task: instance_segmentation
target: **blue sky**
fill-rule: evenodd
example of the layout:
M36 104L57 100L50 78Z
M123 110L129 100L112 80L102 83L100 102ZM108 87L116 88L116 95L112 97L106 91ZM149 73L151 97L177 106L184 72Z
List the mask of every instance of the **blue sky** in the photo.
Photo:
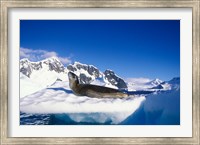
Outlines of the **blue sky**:
M78 61L82 63L91 64L103 71L110 69L116 72L120 76L124 78L142 77L155 78L159 78L163 80L168 80L174 77L180 76L180 20L20 20L20 58L27 57L33 61L37 61L52 56L57 56L66 65L75 61Z

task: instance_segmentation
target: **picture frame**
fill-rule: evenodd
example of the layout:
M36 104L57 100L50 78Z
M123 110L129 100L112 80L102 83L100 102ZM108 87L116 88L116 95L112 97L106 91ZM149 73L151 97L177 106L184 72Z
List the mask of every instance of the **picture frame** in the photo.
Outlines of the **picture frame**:
M93 1L89 0L83 1L73 1L75 0L67 1L50 1L46 0L36 1L30 1L10 0L12 1L1 0L1 32L0 34L1 38L0 63L1 78L0 85L0 89L1 95L0 99L1 105L1 120L0 118L1 126L1 144L200 144L200 137L199 114L200 106L199 108L200 84L200 58L199 60L200 52L200 32L199 28L200 24L200 1L198 0L191 1L189 0L181 1L177 0L171 1L161 1L163 0L153 1L150 0L146 1L134 1L130 0L116 1ZM193 126L192 131L193 137L175 137L177 138L169 137L171 138L159 137L154 138L146 137L86 137L82 138L72 137L65 138L61 137L54 138L48 137L41 138L33 137L23 137L17 138L8 136L8 107L9 109L8 102L9 87L8 80L9 80L8 75L8 54L9 56L8 47L9 47L8 40L8 13L10 8L39 8L37 7L44 8L100 8L104 7L109 8L192 8L192 22L193 20L192 28L193 26L192 33L192 73L192 117L193 115L192 122Z

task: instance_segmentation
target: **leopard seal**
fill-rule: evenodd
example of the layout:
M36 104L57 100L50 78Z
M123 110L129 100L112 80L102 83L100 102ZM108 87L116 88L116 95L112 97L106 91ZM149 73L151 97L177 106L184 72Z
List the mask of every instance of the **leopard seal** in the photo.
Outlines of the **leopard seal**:
M80 84L77 75L71 72L68 73L69 82L69 86L75 95L82 96L86 96L94 98L123 98L128 96L128 94L120 91L116 89L108 88L109 87L100 86L89 84Z

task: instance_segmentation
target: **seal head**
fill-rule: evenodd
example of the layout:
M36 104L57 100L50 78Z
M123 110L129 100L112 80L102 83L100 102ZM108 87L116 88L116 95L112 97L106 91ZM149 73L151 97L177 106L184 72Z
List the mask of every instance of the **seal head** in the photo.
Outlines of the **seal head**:
M72 90L75 88L73 87L76 87L79 83L78 77L73 73L71 72L68 73L69 83L70 81L69 85Z

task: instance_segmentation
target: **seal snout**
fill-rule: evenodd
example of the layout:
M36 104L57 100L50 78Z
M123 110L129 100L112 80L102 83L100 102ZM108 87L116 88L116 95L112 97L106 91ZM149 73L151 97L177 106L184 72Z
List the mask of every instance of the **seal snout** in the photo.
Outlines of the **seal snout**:
M69 71L68 76L70 79L76 79L77 77L74 73L70 72Z

